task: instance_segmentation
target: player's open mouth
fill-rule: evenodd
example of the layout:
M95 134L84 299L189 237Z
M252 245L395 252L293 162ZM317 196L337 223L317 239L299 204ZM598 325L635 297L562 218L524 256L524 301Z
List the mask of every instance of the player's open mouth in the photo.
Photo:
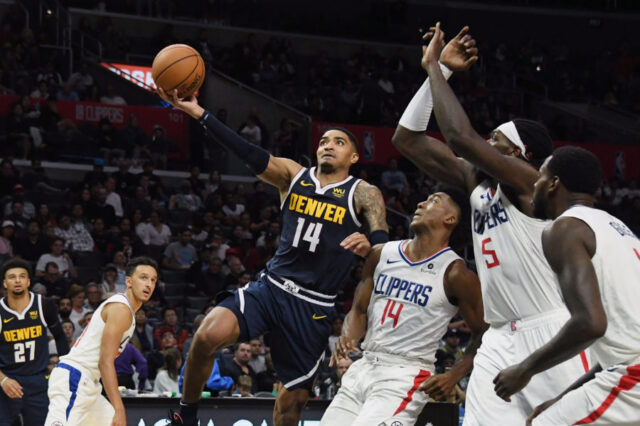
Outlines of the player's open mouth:
M150 291L146 290L143 290L143 294L148 297L150 295Z

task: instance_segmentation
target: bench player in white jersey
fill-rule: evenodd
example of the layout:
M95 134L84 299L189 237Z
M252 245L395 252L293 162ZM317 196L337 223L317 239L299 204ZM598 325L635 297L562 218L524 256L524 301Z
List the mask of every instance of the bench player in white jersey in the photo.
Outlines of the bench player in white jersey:
M622 221L604 211L594 208L594 197L601 183L601 166L595 155L581 148L567 146L556 150L541 168L541 175L535 185L534 210L537 216L555 220L543 231L542 242L545 255L556 274L571 316L553 339L521 362L501 372L496 381L496 392L505 399L524 386L531 377L571 357L589 345L592 358L597 365L561 395L536 408L532 416L534 426L586 424L611 425L640 425L640 311L637 306L640 282L640 240Z
M157 264L153 259L142 257L131 259L126 268L126 280L127 288L124 293L114 295L101 304L95 312L91 321L74 345L69 354L60 358L60 362L52 372L50 377L48 394L50 402L45 426L100 425L126 426L125 408L119 393L114 361L123 350L132 336L135 328L135 312L152 296L157 280ZM109 401L101 395L101 378Z
M322 426L349 425L413 425L430 396L439 399L449 395L457 382L471 371L473 359L486 326L482 318L483 313L480 286L477 276L467 268L464 262L449 246L450 237L461 216L461 210L452 191L434 193L425 201L418 204L411 226L416 236L411 240L395 241L375 246L364 265L362 281L357 288L353 307L345 319L341 335L331 361L346 357L349 351L354 349L364 335L363 358L355 362L342 378L342 385L320 422ZM451 319L460 310L472 332L472 338L462 359L449 372L433 377L436 351ZM467 204L465 195L456 190L458 201ZM468 232L460 226L459 231Z
M444 49L443 33L437 24L425 37L434 37L423 52L422 66L427 70L429 78L411 101L401 119L393 139L397 148L423 171L438 180L465 190L470 196L472 212L472 231L475 260L482 288L485 321L490 324L475 358L466 398L465 425L523 425L532 408L558 394L564 387L563 383L572 382L589 369L587 355L577 356L536 377L508 403L495 395L493 380L501 370L522 360L553 337L569 316L553 274L542 252L541 235L546 222L533 217L532 199L534 183L540 175L530 162L542 162L552 151L552 141L543 125L529 120L517 119L498 126L488 142L475 132L454 93L449 86L438 62L439 57L444 65L455 70L464 69L473 59L475 42L466 33L466 27ZM425 132L432 108L448 145L427 136ZM464 158L456 157L453 150Z

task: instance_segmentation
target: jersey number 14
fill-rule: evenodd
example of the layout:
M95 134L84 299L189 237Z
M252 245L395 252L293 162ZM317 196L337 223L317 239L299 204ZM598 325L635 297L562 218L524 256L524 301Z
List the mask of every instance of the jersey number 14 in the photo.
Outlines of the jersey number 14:
M309 252L315 252L316 248L320 241L320 236L322 229L323 223L318 223L310 222L307 227L302 238L303 241L309 242ZM303 218L298 218L297 226L292 244L296 249L299 245L302 233L306 220Z

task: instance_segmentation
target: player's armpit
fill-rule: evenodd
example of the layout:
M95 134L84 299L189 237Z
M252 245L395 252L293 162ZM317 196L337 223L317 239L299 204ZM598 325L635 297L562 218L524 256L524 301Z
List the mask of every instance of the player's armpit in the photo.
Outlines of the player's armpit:
M422 171L438 181L469 192L476 186L475 177L472 165L464 159L458 158L448 146L437 139L427 136L425 132L412 131L398 124L391 141L399 151Z
M280 191L281 199L285 198L292 180L302 168L302 166L296 162L290 159L282 157L276 157L271 154L266 170L257 176L259 178L269 184L273 185Z
M359 215L361 212L368 226L369 233L379 230L388 232L388 226L386 220L386 210L384 200L381 191L375 186L364 181L360 181L357 186L354 193L354 198L356 211Z

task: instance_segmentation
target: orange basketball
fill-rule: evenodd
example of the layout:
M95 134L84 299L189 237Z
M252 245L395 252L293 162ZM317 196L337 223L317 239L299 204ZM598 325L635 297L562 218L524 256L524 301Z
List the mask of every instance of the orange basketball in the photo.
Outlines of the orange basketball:
M179 98L185 98L190 96L200 88L204 80L205 74L205 67L202 58L198 52L190 46L183 44L173 44L162 49L155 57L152 66L152 76L157 86L163 88L166 92L170 92L177 88Z

